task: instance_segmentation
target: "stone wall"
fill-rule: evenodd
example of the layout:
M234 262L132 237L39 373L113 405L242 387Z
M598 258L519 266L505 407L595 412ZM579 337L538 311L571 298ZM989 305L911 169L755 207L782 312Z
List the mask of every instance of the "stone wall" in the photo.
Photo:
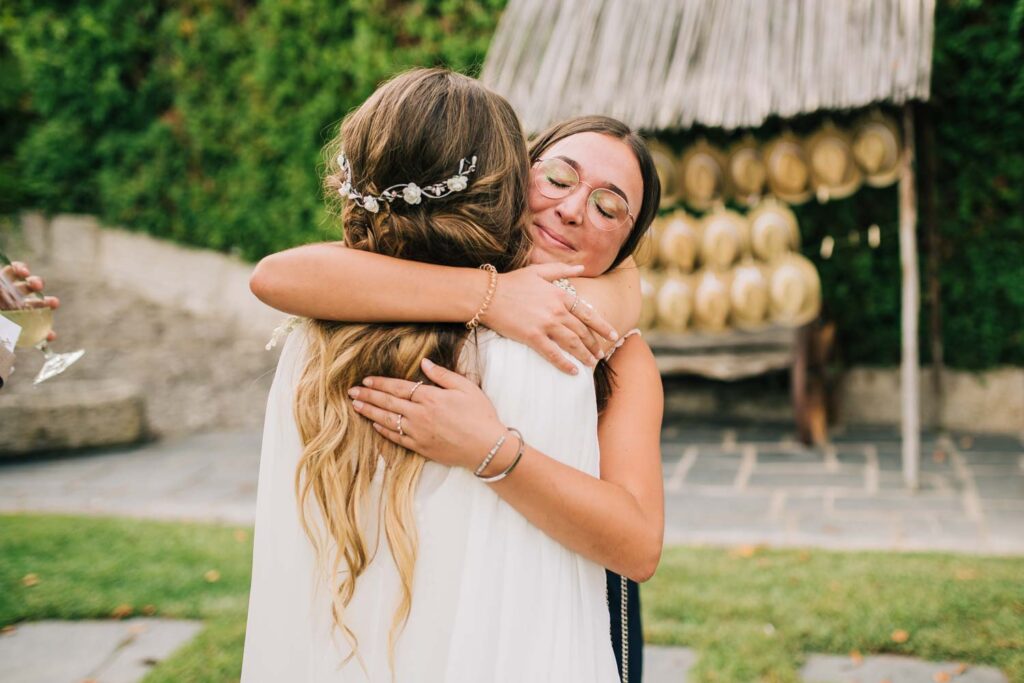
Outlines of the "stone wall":
M60 215L50 219L35 213L24 214L11 246L12 255L27 255L36 271L49 277L48 289L64 301L57 317L58 348L85 347L88 355L68 377L117 377L140 384L147 399L151 429L160 434L260 425L276 357L262 348L283 316L252 297L247 284L253 265L227 255L184 247L121 229L102 227L92 217ZM922 426L961 430L1024 433L1024 368L1011 367L976 373L946 369L943 376L945 401L937 407L928 368L921 368ZM712 383L689 378L667 382L667 407L676 414L749 420L788 421L792 415L784 382ZM845 424L899 424L899 368L851 368L838 386L838 422ZM18 372L23 377L34 371L32 357Z

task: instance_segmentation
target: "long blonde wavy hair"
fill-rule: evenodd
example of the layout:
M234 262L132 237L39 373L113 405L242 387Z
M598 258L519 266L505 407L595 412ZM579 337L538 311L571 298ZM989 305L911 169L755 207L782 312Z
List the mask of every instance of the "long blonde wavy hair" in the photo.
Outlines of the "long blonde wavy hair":
M443 69L418 69L395 76L343 120L338 136L325 146L325 189L328 198L340 211L346 247L442 265L475 267L490 262L502 273L526 264L529 248L526 231L529 160L520 124L510 104L475 80ZM345 622L345 611L354 594L358 580L372 559L378 539L366 539L361 517L379 467L384 469L380 501L370 501L397 566L402 592L389 633L389 653L393 661L395 641L410 612L417 542L412 500L425 459L388 441L374 431L370 422L354 412L346 392L370 374L420 380L420 361L426 357L443 366L454 367L467 332L463 324L354 324L317 320L307 324L308 356L295 396L295 416L303 447L295 484L300 516L330 587L333 619L357 652L357 638ZM376 195L393 184L413 182L422 186L444 181L458 172L460 160L477 156L477 166L465 190L410 206L401 199L373 214L339 196L338 188L348 179L360 193ZM353 175L347 179L336 159L343 148Z

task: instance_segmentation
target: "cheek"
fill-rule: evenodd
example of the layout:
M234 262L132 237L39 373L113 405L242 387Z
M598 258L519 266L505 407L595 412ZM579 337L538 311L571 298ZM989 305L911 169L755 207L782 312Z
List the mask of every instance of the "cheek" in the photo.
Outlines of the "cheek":
M603 273L613 262L629 233L620 234L616 232L608 233L590 230L587 234L584 246L584 260L587 275L597 275Z

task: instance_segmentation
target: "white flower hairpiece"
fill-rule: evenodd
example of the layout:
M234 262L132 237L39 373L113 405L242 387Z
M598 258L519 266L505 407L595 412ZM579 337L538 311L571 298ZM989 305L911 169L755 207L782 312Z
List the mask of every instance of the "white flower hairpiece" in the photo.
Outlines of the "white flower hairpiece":
M354 188L351 167L343 151L336 159L345 176L345 181L338 190L340 195L356 202L369 213L378 213L382 201L390 204L400 198L408 204L413 205L420 204L423 198L438 199L466 189L468 185L468 175L476 171L477 156L460 160L457 173L443 182L433 184L422 188L412 182L392 185L377 195L362 194Z

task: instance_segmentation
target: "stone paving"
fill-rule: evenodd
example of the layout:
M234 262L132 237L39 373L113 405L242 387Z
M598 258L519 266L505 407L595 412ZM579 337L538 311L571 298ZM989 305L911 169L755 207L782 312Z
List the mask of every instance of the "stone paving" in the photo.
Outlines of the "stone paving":
M121 621L43 621L19 625L11 632L0 638L0 681L10 683L135 683L143 678L150 669L196 635L202 628L201 622L152 618L140 618Z
M675 420L664 430L663 457L666 485L666 543L802 545L837 549L938 550L995 554L1024 554L1024 445L1015 437L924 434L919 491L907 491L901 478L898 436L894 430L860 428L835 434L831 445L813 450L796 443L783 428L690 426ZM155 518L253 523L260 435L248 430L197 435L83 456L28 460L0 464L0 510L124 515Z
M829 446L811 449L796 443L785 427L696 425L669 415L663 435L663 463L666 485L666 543L802 545L836 549L935 550L992 554L1024 554L1024 443L1014 436L923 434L920 489L913 493L904 487L901 475L898 434L892 429L860 428L834 432ZM0 511L64 512L252 524L258 471L260 433L251 430L189 436L123 449L0 463ZM901 658L867 657L858 664L845 657L810 656L802 674L806 681L907 683L936 680L957 665ZM688 649L647 647L647 683L683 682L695 656ZM963 683L1005 683L1005 676L993 669L971 667L954 678ZM60 622L40 636L44 642L63 642ZM115 638L98 661L114 661L121 646ZM25 683L41 679L6 676L0 667L0 680ZM13 667L27 655L8 664L9 647L0 650L0 660ZM87 671L98 655L92 651L78 670ZM0 637L0 649L15 640Z

